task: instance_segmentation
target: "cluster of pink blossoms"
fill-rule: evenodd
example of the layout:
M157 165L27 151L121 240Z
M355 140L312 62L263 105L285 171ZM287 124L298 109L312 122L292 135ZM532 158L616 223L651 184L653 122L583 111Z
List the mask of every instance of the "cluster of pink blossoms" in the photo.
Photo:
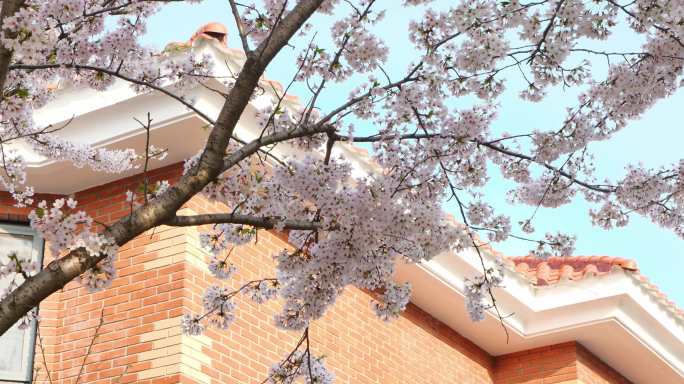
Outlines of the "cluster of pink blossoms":
M91 291L97 291L108 287L115 276L116 272L113 264L117 254L118 246L109 239L100 234L93 226L93 220L83 211L76 210L77 201L72 198L67 199L56 199L50 208L44 200L39 203L37 209L32 211L29 215L31 227L36 230L49 245L50 254L54 257L58 257L69 251L82 249L90 255L107 255L104 259L80 277L81 283Z
M488 182L489 162L498 165L504 175L518 184L509 194L512 201L535 206L556 207L569 203L579 192L604 207L590 212L595 223L604 227L627 224L627 211L639 212L670 228L681 228L680 209L655 203L678 204L680 179L655 176L637 168L615 184L598 184L593 178L593 166L583 150L591 141L607 139L654 103L675 91L681 78L681 47L677 47L678 19L630 21L637 33L659 26L643 47L643 53L611 66L606 79L599 81L593 79L589 60L574 60L580 53L595 54L577 47L581 39L605 40L624 11L610 2L594 5L576 1L534 3L481 1L460 3L445 11L429 9L409 27L411 40L421 52L403 79L380 81L376 70L386 62L388 52L381 38L372 33L372 25L383 21L384 12L370 12L374 1L359 1L353 12L332 24L333 47L323 47L313 41L299 55L295 80L308 83L314 102L330 84L350 82L352 75L366 75L367 79L354 89L340 111L378 127L376 134L359 138L352 129L359 122L339 115L327 115L310 104L301 111L284 108L278 102L259 112L259 128L266 133L292 131L305 124L332 123L339 131L347 127L346 141L373 142L373 159L383 171L361 178L352 176L351 166L342 159L306 156L269 171L252 166L229 169L207 191L209 196L230 206L239 205L238 213L316 222L322 229L290 231L290 241L297 250L277 253L279 294L286 302L276 321L281 327L301 329L323 314L346 285L386 290L381 302L374 305L381 318L391 318L405 306L410 290L392 282L393 264L399 257L413 262L429 258L440 251L473 246L480 238L468 235L482 229L491 242L505 241L514 230L510 218L495 211L477 191ZM505 90L505 70L518 67L524 72L528 87L520 91L521 97L539 102L549 87L590 85L558 131L533 131L526 135L494 137L489 127L496 118L496 99ZM498 266L467 282L467 303L472 319L480 320L491 305L488 294L502 282L503 267ZM576 237L561 233L545 233L531 253L540 257L572 254ZM265 12L247 22L259 42L279 16L288 12L283 2L267 2ZM442 201L457 197L468 221L466 229L452 226L440 211ZM469 95L477 96L481 103L469 109L455 108L453 99ZM317 140L300 148L324 152L325 135L317 134ZM519 221L522 233L534 234L532 218ZM522 43L513 47L510 36L516 30ZM641 19L642 4L637 1L633 18ZM212 259L212 271L228 265ZM431 1L405 1L406 5L425 5ZM650 192L641 187L647 177L653 187ZM673 173L667 170L658 170L659 176Z

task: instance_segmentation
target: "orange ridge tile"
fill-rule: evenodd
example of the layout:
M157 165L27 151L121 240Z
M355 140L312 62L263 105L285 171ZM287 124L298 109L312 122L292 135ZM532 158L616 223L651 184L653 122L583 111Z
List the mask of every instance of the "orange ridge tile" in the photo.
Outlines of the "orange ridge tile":
M636 262L625 258L605 256L580 256L539 258L532 256L522 256L518 257L505 257L506 261L511 265L516 272L529 280L534 286L552 286L565 281L577 281L585 278L605 276L615 272L625 272L634 277L653 299L663 306L681 321L684 321L684 311L675 303L667 298L667 295L663 292L645 276L640 274Z

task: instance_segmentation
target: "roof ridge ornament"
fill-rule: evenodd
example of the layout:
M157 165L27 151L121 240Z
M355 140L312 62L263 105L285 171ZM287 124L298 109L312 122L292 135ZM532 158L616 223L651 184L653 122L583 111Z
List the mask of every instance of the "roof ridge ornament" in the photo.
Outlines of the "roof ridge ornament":
M188 44L191 45L198 39L202 39L215 40L225 47L227 47L228 30L222 23L214 22L210 22L200 27L190 39L189 38Z
M217 41L222 48L228 48L227 42L228 36L228 31L224 24L216 22L210 22L199 27L195 33L185 42L169 42L163 50L167 52L184 51L192 47L197 40Z

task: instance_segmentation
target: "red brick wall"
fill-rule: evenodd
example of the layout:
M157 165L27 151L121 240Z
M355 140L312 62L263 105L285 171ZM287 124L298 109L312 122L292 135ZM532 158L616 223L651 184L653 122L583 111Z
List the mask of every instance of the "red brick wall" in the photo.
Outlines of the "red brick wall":
M583 384L630 384L631 382L626 379L616 371L595 356L580 344L577 348L578 362L578 379Z
M495 364L495 384L528 384L575 383L578 377L576 359L576 343L570 342L511 354L498 357Z
M515 353L497 357L494 368L494 384L544 384L567 383L596 384L629 384L630 382L591 353L579 343L569 342Z
M289 353L300 334L276 329L271 318L278 308L277 301L260 306L239 297L235 322L228 331L209 331L201 337L181 336L179 322L183 312L200 310L202 292L210 284L217 284L206 270L206 254L199 248L196 229L159 227L142 235L121 248L117 262L118 276L110 289L91 295L73 281L41 304L41 325L35 360L36 382L74 383L80 371L80 383L259 383L263 381L270 365ZM580 353L572 343L495 358L412 304L397 321L383 323L370 310L371 295L350 287L325 317L310 327L313 352L326 356L326 365L336 374L338 383L450 383L476 384L576 382L577 378L595 372L603 378L608 369L584 350ZM268 232L260 232L257 244L239 248L230 257L240 270L227 284L235 288L245 281L274 275L271 254L287 245L281 238ZM127 214L130 208L124 197L126 189L136 190L141 178L130 178L76 194L81 206L99 222L109 223ZM201 213L217 209L199 197L186 204L187 212ZM174 166L155 171L152 178L173 180L178 177L180 166ZM13 214L12 219L20 219L27 211L0 206L0 214ZM589 383L623 383L627 381L585 381ZM46 263L52 256L46 254Z
M116 264L118 275L110 288L92 295L73 281L43 302L40 307L41 321L34 362L36 382L73 383L80 374L79 383L153 382L139 379L139 372L166 366L153 367L145 352L152 349L146 335L153 331L154 324L167 319L167 325L178 326L177 318L182 314L183 278L183 263L179 256L184 254L185 232L181 229L160 228L149 232L121 247ZM80 209L86 210L97 222L108 224L130 212L130 205L125 200L125 190L137 190L141 177L133 177L75 194ZM154 171L149 175L153 178L174 180L179 174L178 165ZM166 362L176 368L164 372L164 380L154 379L155 383L180 381L177 364L172 358ZM55 255L46 254L44 260L46 265ZM145 268L155 262L159 263L159 267ZM174 335L167 333L167 340L174 340ZM48 196L48 202L57 196Z

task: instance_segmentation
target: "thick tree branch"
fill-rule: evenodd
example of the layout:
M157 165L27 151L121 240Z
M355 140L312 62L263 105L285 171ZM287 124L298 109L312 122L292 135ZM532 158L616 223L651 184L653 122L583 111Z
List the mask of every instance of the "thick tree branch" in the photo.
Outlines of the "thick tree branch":
M236 164L259 151L263 147L297 138L324 133L335 134L335 127L330 125L323 125L317 124L313 126L301 126L292 130L278 132L258 138L241 147L225 158L224 163L224 170L227 170Z
M225 224L223 223L248 225L256 228L267 229L271 229L278 228L294 230L318 230L323 228L322 224L303 220L285 220L275 217L258 217L246 215L232 214L205 214L189 216L176 216L165 224L171 226L195 226L209 224Z
M12 56L12 51L4 46L0 45L0 89L4 95L4 88ZM7 18L13 16L24 4L25 0L4 0L2 3L2 8L0 11L0 27ZM11 31L4 29L0 33L7 38L16 38L15 34Z

